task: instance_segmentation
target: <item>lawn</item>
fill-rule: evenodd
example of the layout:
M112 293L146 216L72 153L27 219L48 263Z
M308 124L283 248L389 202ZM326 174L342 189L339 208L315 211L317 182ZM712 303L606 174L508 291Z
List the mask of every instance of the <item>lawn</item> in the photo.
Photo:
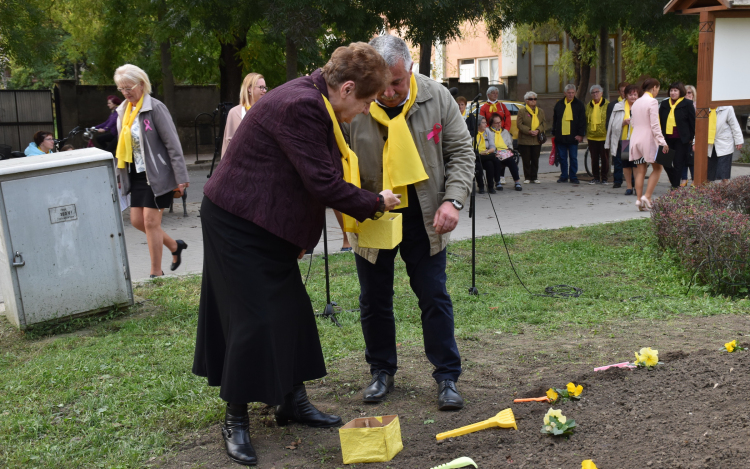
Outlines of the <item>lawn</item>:
M141 302L128 310L19 334L5 319L0 322L0 467L57 468L138 468L173 449L184 434L209 427L221 418L223 410L217 389L207 387L204 379L193 376L191 370L200 286L200 276L151 281L135 288ZM465 240L448 246L448 286L454 302L457 339L466 341L490 331L513 334L533 329L541 338L572 327L595 327L612 321L667 320L678 316L706 316L748 313L748 301L709 296L702 286L691 285L691 275L680 268L671 255L658 253L647 219L585 227L533 232L505 237L516 270L531 294L521 285L510 266L501 236L486 237L477 241L477 297L467 294L471 281L471 243ZM356 312L340 312L341 329L322 318L318 323L323 350L330 368L335 369L338 360L363 355L363 342ZM418 347L421 343L420 313L402 264L398 261L394 291L399 345ZM338 254L330 258L332 299L345 310L357 308L358 282L351 254ZM314 306L321 311L326 302L323 259L315 256L307 285ZM584 291L579 298L553 298L542 296L546 287L563 284L579 287ZM307 274L309 257L299 262L303 280Z

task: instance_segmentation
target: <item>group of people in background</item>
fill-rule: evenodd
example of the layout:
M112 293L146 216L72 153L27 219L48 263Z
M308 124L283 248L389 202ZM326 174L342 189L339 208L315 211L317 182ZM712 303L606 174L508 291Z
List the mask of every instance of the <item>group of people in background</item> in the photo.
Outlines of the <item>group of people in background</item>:
M551 132L556 161L562 170L557 182L578 184L578 147L586 138L591 159L593 177L588 184L609 185L610 167L613 171L613 188L627 187L624 195L636 195L638 210L648 210L652 205L652 196L663 168L673 189L688 186L688 172L693 179L694 167L696 104L697 93L694 86L675 82L668 87L668 97L660 102L655 98L661 89L657 79L648 79L640 86L623 83L618 84L619 97L616 102L609 102L601 85L594 85L589 89L590 101L586 104L576 97L576 86L570 83L564 87L564 97L555 103L551 123ZM511 170L517 191L522 189L515 159L505 160L501 150L514 148L506 143L511 137L501 137L503 131L510 130L511 117L506 106L498 100L498 89L494 86L487 89L488 101L481 106L477 122L472 114L467 112L467 100L460 95L455 99L470 131L476 126L477 180L480 195L485 192L485 180L490 194L503 189L505 167ZM709 110L708 163L707 181L727 181L731 176L732 154L743 146L742 133L732 105ZM544 111L537 106L538 95L531 90L524 95L525 105L518 110L516 121L518 130L517 149L523 163L524 183L538 183L539 158L547 126ZM644 183L648 165L652 165L652 173L645 189ZM666 156L657 158L659 150Z

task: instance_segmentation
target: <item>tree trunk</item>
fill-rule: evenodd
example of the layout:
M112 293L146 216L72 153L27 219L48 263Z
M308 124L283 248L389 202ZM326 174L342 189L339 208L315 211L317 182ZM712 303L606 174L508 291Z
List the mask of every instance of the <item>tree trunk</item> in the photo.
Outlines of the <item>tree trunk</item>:
M175 88L174 77L172 70L172 66L171 47L170 42L167 40L160 43L160 55L162 79L163 95L164 103L169 110L174 114L175 96L174 92Z
M290 81L298 77L298 50L294 39L287 35L286 40L285 53L286 51L286 80Z
M599 45L599 84L603 89L603 97L608 98L609 94L608 72L609 58L609 38L608 29L606 26L602 26L600 30Z
M427 39L420 42L420 52L419 73L428 77L431 77L431 67L432 45L432 40Z
M588 63L581 62L580 69L580 86L577 87L576 97L581 100L584 101L587 93L590 81L591 67Z
M239 52L246 46L246 32L230 43L220 43L220 98L221 102L239 103L239 92L242 85L243 78L242 71L242 62L239 57Z

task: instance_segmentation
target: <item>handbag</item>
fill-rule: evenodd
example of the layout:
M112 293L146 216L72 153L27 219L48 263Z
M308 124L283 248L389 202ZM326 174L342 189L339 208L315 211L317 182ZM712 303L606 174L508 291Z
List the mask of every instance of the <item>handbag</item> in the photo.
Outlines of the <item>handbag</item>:
M545 132L540 130L538 134L537 135L537 139L539 143L540 144L544 144L547 140L547 138Z
M666 154L662 152L662 146L659 146L655 160L655 162L661 165L665 168L672 168L675 154L676 150L671 148L669 150Z

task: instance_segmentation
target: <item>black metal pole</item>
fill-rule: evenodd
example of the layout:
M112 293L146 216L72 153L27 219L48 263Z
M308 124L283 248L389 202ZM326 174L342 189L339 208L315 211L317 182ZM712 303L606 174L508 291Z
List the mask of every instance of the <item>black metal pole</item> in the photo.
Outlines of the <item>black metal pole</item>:
M472 283L468 291L470 295L478 295L478 290L476 287L476 264L475 262L476 254L476 171L473 179L470 200L469 216L472 220L472 234L471 238L472 242ZM474 125L472 129L472 144L476 157L477 167L480 173L480 177L484 177L484 172L481 161L480 155L478 154L477 141L479 110L479 100L481 92L474 99L475 106L474 113Z
M343 327L338 321L336 317L336 312L334 307L338 306L336 303L331 301L330 292L330 282L329 273L328 254L327 231L327 219L323 226L324 254L323 254L325 269L326 293L326 304L323 313L317 313L316 316L320 316L326 318L330 318L335 325L339 327Z

